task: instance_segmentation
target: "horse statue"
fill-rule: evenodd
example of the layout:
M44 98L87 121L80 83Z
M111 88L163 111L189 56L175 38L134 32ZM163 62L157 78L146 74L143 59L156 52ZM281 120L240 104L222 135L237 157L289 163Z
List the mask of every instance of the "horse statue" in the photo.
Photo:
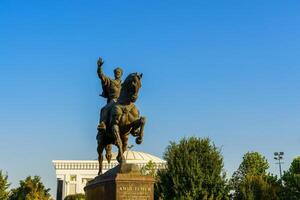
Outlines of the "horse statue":
M104 124L105 128L98 128L97 140L98 146L97 148L99 165L99 170L98 175L102 174L103 151L106 150L106 157L109 164L111 157L111 145L113 144L117 146L118 150L117 161L121 164L126 162L125 158L123 154L127 149L128 142L128 138L130 134L136 138L136 143L141 145L143 138L144 130L144 126L146 121L145 117L140 116L139 111L136 107L134 103L138 98L138 94L141 84L142 74L134 73L130 73L122 84L120 95L116 102L113 102L111 106L108 107L106 111L107 115L104 120Z

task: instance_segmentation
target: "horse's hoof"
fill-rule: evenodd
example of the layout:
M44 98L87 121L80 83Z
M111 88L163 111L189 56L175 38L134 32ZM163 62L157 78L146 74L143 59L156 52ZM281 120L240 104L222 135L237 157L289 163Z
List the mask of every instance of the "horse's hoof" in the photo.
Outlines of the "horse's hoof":
M136 138L136 144L141 144L142 142L142 138Z

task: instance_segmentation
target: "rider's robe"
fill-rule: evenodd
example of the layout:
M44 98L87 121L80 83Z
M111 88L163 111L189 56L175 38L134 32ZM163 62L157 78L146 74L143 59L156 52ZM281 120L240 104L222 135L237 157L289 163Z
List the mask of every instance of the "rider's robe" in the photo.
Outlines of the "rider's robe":
M117 101L115 100L119 97L121 89L121 85L122 83L120 79L114 79L116 80L110 79L111 78L105 76L102 71L102 68L100 68L98 72L98 75L101 80L102 87L103 91L101 95L99 96L101 96L108 99L107 101L108 103L112 100L113 100Z
M108 115L108 111L112 105L113 104L116 102L120 94L121 90L121 85L122 83L120 79L114 79L116 80L111 79L103 74L102 68L99 68L98 73L98 75L101 81L103 91L101 95L99 95L107 99L107 103L101 110L100 116L100 120L99 124L101 124L101 122L104 122L106 124L107 117Z

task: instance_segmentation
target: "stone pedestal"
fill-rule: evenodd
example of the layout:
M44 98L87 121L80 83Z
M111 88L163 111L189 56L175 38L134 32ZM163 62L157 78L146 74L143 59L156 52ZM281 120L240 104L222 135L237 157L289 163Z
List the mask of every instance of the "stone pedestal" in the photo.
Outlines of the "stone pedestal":
M142 176L139 169L137 165L133 164L122 164L124 165L119 165L103 174L97 177L91 181L86 184L88 185L84 188L86 195L86 200L154 200L154 179L150 176Z

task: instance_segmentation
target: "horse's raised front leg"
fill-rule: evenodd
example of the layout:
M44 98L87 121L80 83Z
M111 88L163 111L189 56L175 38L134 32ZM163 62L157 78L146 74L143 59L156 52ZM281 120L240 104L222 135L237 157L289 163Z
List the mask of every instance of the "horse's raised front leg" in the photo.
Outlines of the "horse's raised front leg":
M136 139L136 143L139 144L141 144L143 139L144 131L144 127L146 122L146 118L144 117L140 117L140 118L132 123L132 132L131 130L132 135L137 137Z
M118 125L113 125L112 128L112 133L114 137L116 145L118 149L118 153L117 160L120 164L125 163L125 159L123 153L123 148L122 141L120 136L119 127Z

